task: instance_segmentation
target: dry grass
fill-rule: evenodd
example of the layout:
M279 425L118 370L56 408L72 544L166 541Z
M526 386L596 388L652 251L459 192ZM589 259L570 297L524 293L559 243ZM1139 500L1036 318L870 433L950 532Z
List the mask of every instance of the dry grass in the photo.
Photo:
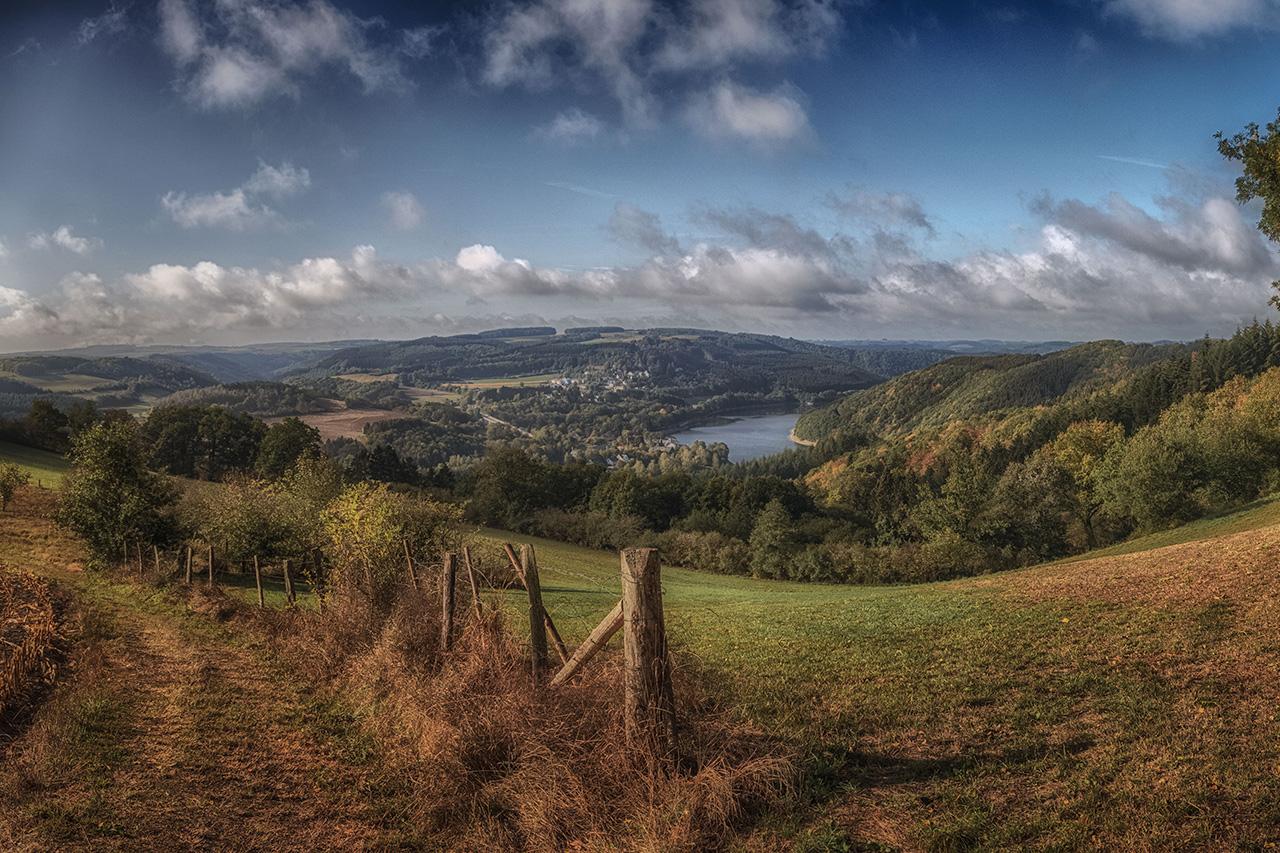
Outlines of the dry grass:
M526 652L507 629L500 611L491 606L480 619L467 619L455 647L445 655L438 645L438 598L409 591L386 619L373 618L363 603L347 600L323 613L283 612L269 617L282 650L316 681L333 685L361 710L361 719L412 791L410 822L426 827L436 843L449 849L524 850L703 850L724 847L745 822L791 795L796 777L793 763L778 745L713 703L703 692L699 675L676 667L684 768L657 774L624 745L620 671L617 659L596 660L576 682L558 691L532 687Z
M379 409L344 408L338 411L302 414L296 417L316 429L323 440L343 437L361 439L365 425L373 423L409 417L405 412ZM274 423L284 418L268 418L265 422Z
M22 708L27 699L52 682L56 674L55 661L59 638L59 626L53 597L47 584L30 574L0 569L0 722L15 716Z

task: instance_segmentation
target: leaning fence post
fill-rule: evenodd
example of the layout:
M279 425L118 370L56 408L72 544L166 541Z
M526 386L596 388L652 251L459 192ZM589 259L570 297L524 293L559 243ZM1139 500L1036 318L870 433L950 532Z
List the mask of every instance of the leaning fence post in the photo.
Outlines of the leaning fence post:
M290 605L296 604L296 596L290 570L290 559L285 559L283 563L283 578L287 600Z
M477 619L481 618L481 605L469 546L464 546L462 551L464 563L468 579L472 597L473 610L474 614Z
M452 552L446 552L443 556L441 579L441 597L442 605L440 645L443 650L447 651L452 647L455 603L454 591L455 587L457 563L457 555Z
M675 757L675 709L664 623L659 556L654 548L625 549L621 555L622 599L624 638L624 711L626 742L630 747L644 749L647 755L660 760L669 760Z
M531 670L534 683L537 684L545 667L547 655L547 635L545 621L545 611L542 600L539 575L534 551L531 545L526 544L521 546L521 570L529 598L531 643Z
M255 581L259 606L261 608L265 608L265 599L260 566L257 553L253 557Z
M416 592L419 588L415 568L409 545L407 538L403 543L403 548L408 572L412 587Z
M208 586L213 588L215 580L214 550L211 542L210 542L207 549L208 559Z
M613 635L621 628L623 623L622 604L620 600L597 626L550 681L549 686L553 688L567 682L599 651L605 646Z
M543 619L547 630L550 634L562 664L566 662L568 657L567 651L550 615L543 607ZM521 583L528 587L525 570L521 564L521 560L517 560L514 550L510 544L504 544L504 550ZM522 546L522 555L523 548L528 546Z
M192 581L193 550L191 545L188 544L186 551L185 583L189 586Z
M140 579L143 575L144 571L143 566L143 561L142 550L140 540L135 540L135 545L137 561L137 571Z
M153 552L153 560L156 573L158 577L162 574L159 555L157 546L153 544L152 548Z

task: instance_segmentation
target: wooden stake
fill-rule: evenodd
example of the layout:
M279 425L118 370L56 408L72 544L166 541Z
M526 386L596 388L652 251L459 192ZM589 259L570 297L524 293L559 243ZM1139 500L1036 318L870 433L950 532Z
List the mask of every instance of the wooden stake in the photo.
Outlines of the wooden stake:
M626 549L621 553L622 598L625 664L624 669L624 715L626 738L629 747L644 751L645 756L665 763L675 758L675 707L665 633L659 559L656 550L649 548Z
M185 584L190 585L192 581L193 550L190 544L188 544L186 551Z
M212 543L210 542L207 549L208 557L208 586L213 588L214 584L215 571L214 562L214 551Z
M623 623L622 604L620 600L552 679L549 686L553 688L565 683L570 679L605 646L614 634L621 629Z
M137 568L138 576L141 578L144 572L143 567L143 563L142 550L140 540L135 540L135 544L137 563Z
M290 570L290 559L285 559L283 563L283 575L286 595L288 602L292 607L296 602L296 596Z
M259 607L265 609L265 599L260 566L258 556L255 554L253 558L253 562Z
M545 612L542 600L536 557L532 546L526 544L521 547L521 566L525 584L529 599L531 642L531 673L534 684L538 684L546 664L547 654L547 638Z
M482 610L475 576L469 546L464 546L462 551L464 564L466 571L472 596L473 612L477 620L480 619Z
M543 610L544 622L554 641L558 655L561 660L562 664L566 661L567 655L566 649L550 615L544 608ZM522 584L528 589L528 583L525 570L521 565L523 555L519 562L516 558L514 549L509 543L504 543L504 550ZM522 546L522 556L525 549L531 546Z
M440 645L443 650L448 651L452 647L455 600L454 596L457 564L457 555L452 552L445 552L443 556L441 579L441 598L442 604Z
M419 588L415 568L408 541L407 539L403 542L404 554L412 587L416 592Z
M152 548L153 552L153 560L156 573L158 577L161 575L161 569L158 548L153 544Z

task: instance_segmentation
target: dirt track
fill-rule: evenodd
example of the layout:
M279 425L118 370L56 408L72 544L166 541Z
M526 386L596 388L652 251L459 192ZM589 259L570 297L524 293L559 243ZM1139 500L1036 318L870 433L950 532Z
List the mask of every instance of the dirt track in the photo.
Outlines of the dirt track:
M253 648L234 642L220 627L186 615L159 591L94 578L79 572L73 547L30 504L0 518L0 562L12 565L16 559L35 565L74 595L78 624L73 670L24 732L0 753L0 850L358 850L381 845L382 830L369 805L370 768L343 757L341 748L317 735L317 708Z

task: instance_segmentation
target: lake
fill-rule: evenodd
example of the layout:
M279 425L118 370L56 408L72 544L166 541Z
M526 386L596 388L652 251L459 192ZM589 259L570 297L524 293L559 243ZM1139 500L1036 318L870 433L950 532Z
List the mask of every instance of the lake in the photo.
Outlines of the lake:
M799 414L787 414L744 417L725 424L692 428L673 434L673 439L682 444L689 444L700 440L709 445L721 441L728 446L730 459L735 462L741 462L797 447L789 439L789 435L798 420Z

